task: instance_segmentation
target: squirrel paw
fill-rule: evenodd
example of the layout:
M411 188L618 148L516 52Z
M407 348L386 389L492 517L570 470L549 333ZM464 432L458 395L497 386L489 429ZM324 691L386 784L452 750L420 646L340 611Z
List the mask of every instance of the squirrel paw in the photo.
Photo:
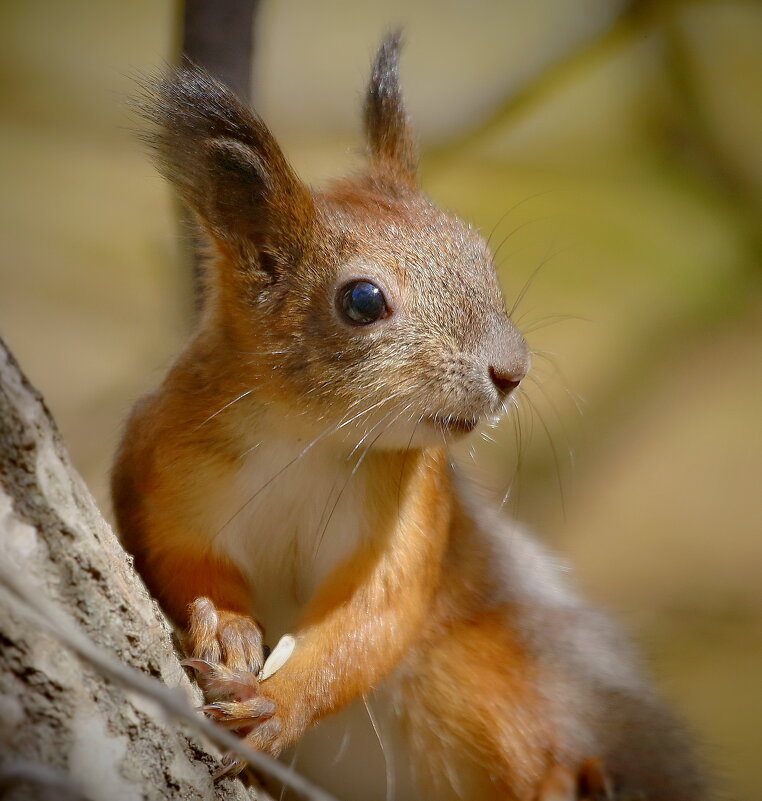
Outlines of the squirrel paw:
M194 670L207 702L200 710L224 727L241 735L252 749L276 756L304 731L304 722L294 712L293 688L288 681L280 682L280 669L288 662L295 648L296 640L292 635L284 635L264 665L261 629L252 617L218 610L209 598L198 598L191 606L190 640L192 656L181 664ZM245 766L245 761L231 754L226 756L215 778L239 774Z
M272 700L262 696L258 696L244 700L219 701L208 704L201 708L206 714L224 727L244 734L255 726L272 717L276 709L276 705Z
M576 775L570 770L558 765L552 767L542 781L536 797L537 801L616 801L617 797L614 792L612 782L601 761L597 759L589 759L584 762Z
M215 605L209 598L199 597L191 604L189 618L190 622L189 641L191 656L195 659L201 659L213 664L220 664L235 671L247 671L256 675L261 669L264 659L262 630L256 621L248 615L217 609Z
M255 699L259 694L259 684L256 674L246 671L233 670L221 663L215 663L208 660L197 658L189 658L180 663L184 666L192 668L195 672L197 681L204 693L205 699L214 701L223 700L244 702Z
M279 721L274 716L265 720L259 719L253 722L255 727L245 738L245 743L254 750L260 751L274 757L279 756L285 744L281 741L282 727ZM227 776L236 776L247 766L247 762L236 754L228 753L222 758L222 766L214 775L214 781ZM248 720L250 726L252 721Z
M254 673L232 670L221 664L214 664L206 660L190 658L184 661L183 665L193 668L206 697L212 701L200 707L201 711L221 726L244 737L247 744L253 749L277 756L284 747L281 737L283 727L276 714L278 708L276 702L260 693L260 683ZM247 762L236 755L229 754L224 757L221 768L214 776L215 780L228 776L235 776L245 768Z

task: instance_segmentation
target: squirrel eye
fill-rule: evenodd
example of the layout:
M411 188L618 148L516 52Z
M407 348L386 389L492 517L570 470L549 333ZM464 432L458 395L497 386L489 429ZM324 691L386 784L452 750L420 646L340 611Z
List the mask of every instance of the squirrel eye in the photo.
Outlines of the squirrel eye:
M389 315L389 310L382 291L374 284L369 281L359 280L350 283L341 289L338 300L340 309L349 322L358 325L367 325Z

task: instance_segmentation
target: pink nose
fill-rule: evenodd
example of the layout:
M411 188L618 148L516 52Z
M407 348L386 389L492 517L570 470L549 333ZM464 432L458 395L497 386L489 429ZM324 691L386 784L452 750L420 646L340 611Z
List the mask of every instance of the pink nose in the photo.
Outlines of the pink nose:
M498 367L490 366L489 371L490 378L498 391L502 396L506 396L518 387L521 381L526 375L526 371L510 371L502 369Z

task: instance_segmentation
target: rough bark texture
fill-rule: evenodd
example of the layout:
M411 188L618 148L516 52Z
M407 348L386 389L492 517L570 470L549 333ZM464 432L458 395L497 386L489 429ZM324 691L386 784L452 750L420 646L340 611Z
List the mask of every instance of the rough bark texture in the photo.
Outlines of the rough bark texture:
M207 745L187 727L168 719L153 703L116 685L82 662L56 638L43 633L21 615L13 594L0 587L0 797L18 799L81 797L97 801L129 801L140 799L251 799L255 794L238 781L226 780L215 785L210 777L219 764ZM31 387L0 340L0 560L37 593L65 611L90 639L123 661L173 687L181 687L195 704L199 701L175 654L168 626L68 458L63 443L39 394ZM80 790L68 793L59 786L73 782Z

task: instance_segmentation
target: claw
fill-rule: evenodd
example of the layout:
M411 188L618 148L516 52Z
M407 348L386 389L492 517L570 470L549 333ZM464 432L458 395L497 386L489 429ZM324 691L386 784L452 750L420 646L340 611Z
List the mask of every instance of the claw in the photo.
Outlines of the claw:
M192 668L198 674L204 677L206 677L215 670L215 666L209 661L199 658L189 658L180 662L181 666Z
M214 699L225 698L230 698L240 701L245 701L255 698L258 694L258 684L255 674L242 671L235 671L222 664L216 664L203 659L192 658L184 660L181 664L191 668L196 672L196 679L204 691L206 696Z
M224 721L226 725L235 726L250 725L258 720L270 718L276 712L276 706L271 700L263 697L241 702L213 702L202 707L200 710L219 721Z
M246 674L232 673L222 685L233 697L239 701L244 702L252 699L258 696L259 691L256 679L252 674Z
M226 777L235 777L245 768L246 762L238 758L233 758L231 754L227 754L223 759L222 765L212 776L214 782Z

